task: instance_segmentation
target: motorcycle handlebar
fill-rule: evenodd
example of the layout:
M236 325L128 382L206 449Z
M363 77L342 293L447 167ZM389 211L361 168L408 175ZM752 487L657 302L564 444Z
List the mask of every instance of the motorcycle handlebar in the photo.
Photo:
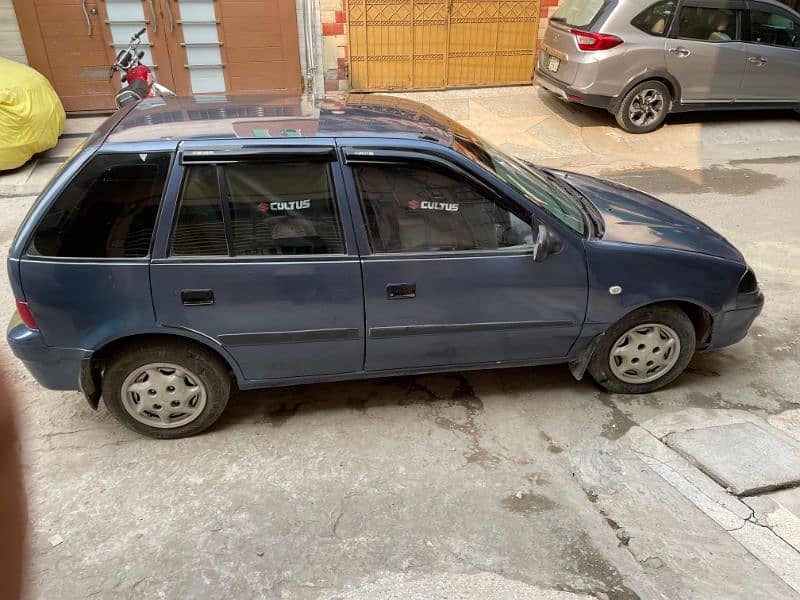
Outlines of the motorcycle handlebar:
M139 38L146 32L146 28L142 28L139 32L134 35L134 38Z

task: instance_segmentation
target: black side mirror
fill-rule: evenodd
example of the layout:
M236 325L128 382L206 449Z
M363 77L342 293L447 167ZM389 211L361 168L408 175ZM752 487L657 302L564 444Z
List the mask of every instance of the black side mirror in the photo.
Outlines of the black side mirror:
M535 262L539 263L543 262L552 255L558 253L563 247L563 243L558 235L544 224L536 224L534 221L533 228L534 226L535 237L533 247L533 258Z

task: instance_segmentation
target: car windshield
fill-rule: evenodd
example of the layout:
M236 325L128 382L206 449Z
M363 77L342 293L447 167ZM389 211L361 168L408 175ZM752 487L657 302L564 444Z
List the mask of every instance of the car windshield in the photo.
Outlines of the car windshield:
M578 200L565 189L548 179L546 175L514 158L509 156L482 140L456 135L454 142L454 148L483 166L555 218L580 235L585 237L587 233L585 214Z
M604 0L564 0L552 16L550 20L564 23L571 27L585 28L590 26L600 11L604 3Z

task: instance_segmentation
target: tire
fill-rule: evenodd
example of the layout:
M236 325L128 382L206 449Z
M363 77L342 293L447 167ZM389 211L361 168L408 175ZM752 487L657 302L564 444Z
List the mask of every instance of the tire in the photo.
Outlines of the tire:
M626 94L615 115L617 122L621 128L630 133L641 134L652 132L662 126L671 108L672 98L668 86L658 81L653 80L643 82L635 86ZM635 115L642 115L640 121ZM636 107L643 109L638 111Z
M644 394L663 388L675 380L685 369L694 354L696 343L695 328L686 313L676 306L663 305L639 309L626 316L606 331L589 364L588 370L595 381L609 392L623 394ZM669 352L670 343L673 351ZM680 347L675 351L676 344Z
M211 352L193 344L179 341L133 344L125 347L107 362L102 381L102 396L108 409L122 424L143 435L158 439L173 439L187 437L201 433L216 422L224 410L230 394L231 382L227 367L219 357ZM123 394L123 385L129 391Z

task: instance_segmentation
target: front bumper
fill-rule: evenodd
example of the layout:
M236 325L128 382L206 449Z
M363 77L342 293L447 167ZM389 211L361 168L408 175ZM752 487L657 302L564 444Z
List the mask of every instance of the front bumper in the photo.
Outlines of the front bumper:
M729 346L742 340L747 334L752 324L762 311L764 303L763 292L757 291L750 294L741 294L737 301L736 308L723 312L715 318L712 328L711 337L707 349L714 349Z
M9 324L7 332L7 340L15 356L21 360L27 369L40 385L46 388L54 390L78 390L83 359L89 355L87 351L79 349L48 347L44 342L42 335L39 331L30 329L22 323L16 315Z
M553 77L537 66L534 75L534 84L541 87L554 94L564 101L576 103L591 107L602 108L610 111L615 100L613 97L593 94L587 94L581 90L569 86Z

